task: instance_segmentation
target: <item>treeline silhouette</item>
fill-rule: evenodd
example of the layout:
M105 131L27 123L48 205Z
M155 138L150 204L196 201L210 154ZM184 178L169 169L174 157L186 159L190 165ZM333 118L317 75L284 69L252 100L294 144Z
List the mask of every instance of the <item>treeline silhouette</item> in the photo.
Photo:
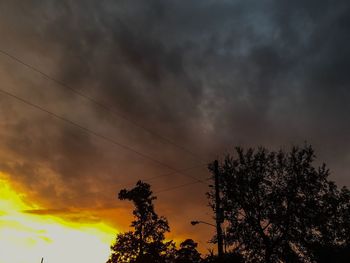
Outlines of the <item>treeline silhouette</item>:
M207 196L214 213L216 222L224 228L222 236L226 248L223 255L210 254L202 256L197 250L197 243L191 239L184 240L178 247L173 241L167 241L164 235L171 230L166 218L156 214L153 202L156 198L152 193L150 185L140 181L130 190L123 189L119 193L119 199L131 201L135 207L133 211L134 219L131 223L132 230L117 235L115 242L111 247L111 255L107 263L165 263L264 262L268 263L281 262L291 263L302 262L334 262L341 263L350 262L350 191L345 187L339 189L335 183L328 179L329 171L324 164L319 167L314 167L315 155L311 146L307 145L301 147L294 147L289 151L269 151L265 148L243 150L239 147L235 149L235 154L227 154L221 162L214 161L207 166L212 175L213 182L218 179L213 185L209 185ZM214 235L212 242L218 242L218 236Z

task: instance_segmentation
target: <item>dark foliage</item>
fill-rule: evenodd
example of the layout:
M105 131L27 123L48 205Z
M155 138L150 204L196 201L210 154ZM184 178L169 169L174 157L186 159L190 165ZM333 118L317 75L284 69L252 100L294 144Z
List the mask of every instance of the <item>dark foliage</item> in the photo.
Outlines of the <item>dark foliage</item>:
M212 253L203 259L197 249L197 244L191 239L184 240L176 250L174 241L165 241L165 234L170 231L167 220L163 217L159 217L155 212L153 202L157 198L152 195L150 185L139 181L133 189L129 190L124 189L119 192L119 199L132 201L135 207L133 211L134 219L131 224L132 230L118 235L116 241L111 247L112 253L107 263L224 263L263 262L267 263L280 262L292 263L303 262L317 263L330 262L337 262L341 263L350 262L350 191L346 188L338 189L335 183L328 179L329 172L325 165L315 168L313 164L315 157L313 149L307 145L302 148L293 147L290 152L278 151L269 151L264 148L244 150L236 147L237 156L227 155L219 165L219 183L221 207L219 215L225 227L225 234L224 238L227 251L220 259ZM214 189L211 185L211 190L208 194L211 206L216 212ZM213 164L208 167L214 173Z
M219 256L213 255L214 254L209 255L202 260L203 263L243 263L244 261L243 257L240 254L236 253L226 253L221 260L217 257Z
M128 200L133 202L135 206L133 213L135 219L131 222L131 227L135 230L120 234L116 237L116 242L111 247L112 253L110 258L107 263L163 263L172 261L174 256L175 247L172 241L165 242L165 233L170 231L166 218L157 216L154 210L153 201L156 199L153 195L150 189L150 185L139 181L134 189L128 190L124 189L119 192L119 200Z
M228 227L226 242L245 258L245 262L330 262L325 259L339 257L339 262L344 262L340 258L349 258L349 244L350 231L349 222L350 194L348 189L344 188L339 190L333 181L328 180L329 172L324 165L316 169L313 165L315 157L313 149L309 146L301 148L295 147L289 152L270 152L262 147L257 150L249 149L245 152L240 148L236 148L237 158L228 154L219 167L223 216ZM208 194L213 208L215 209L213 191ZM209 167L213 172L213 166Z
M197 250L197 243L196 243L191 239L187 239L180 244L180 248L176 251L176 254L175 263L200 263L201 261L201 256L199 252Z

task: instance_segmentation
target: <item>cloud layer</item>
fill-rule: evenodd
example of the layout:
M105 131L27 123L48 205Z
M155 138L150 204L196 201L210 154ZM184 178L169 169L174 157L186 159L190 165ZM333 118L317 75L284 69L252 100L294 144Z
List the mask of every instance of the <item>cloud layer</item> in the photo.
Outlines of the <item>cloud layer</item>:
M257 1L172 1L168 0L134 1L1 1L0 16L1 49L15 55L63 82L107 105L120 115L167 138L197 154L200 159L209 160L237 145L250 146L262 145L273 148L286 147L307 141L315 146L319 159L330 166L333 178L341 184L350 185L350 125L348 114L350 110L350 78L348 72L350 61L350 3L346 1L295 1L283 2L275 0ZM111 144L1 95L0 100L0 169L10 174L32 197L42 201L49 209L119 207L115 194L121 188L138 179L172 172L168 168ZM2 55L0 59L0 75L3 88L173 167L180 169L198 165L198 159L125 120L121 119ZM162 194L158 205L172 219L183 222L175 227L184 233L189 230L185 223L194 218L208 218L203 192L207 189L199 184L194 192L194 186ZM152 181L157 190L192 181L189 177L179 174ZM202 169L186 172L198 178L205 178L209 175ZM180 209L175 205L180 201L186 206Z

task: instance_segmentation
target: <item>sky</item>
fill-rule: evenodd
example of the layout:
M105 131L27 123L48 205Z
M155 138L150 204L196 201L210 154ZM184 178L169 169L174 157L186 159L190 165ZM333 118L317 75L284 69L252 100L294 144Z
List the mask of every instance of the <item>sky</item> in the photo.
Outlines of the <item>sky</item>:
M205 253L213 229L205 226L192 226L188 223L193 219L212 221L205 194L208 186L197 181L210 177L205 164L232 151L234 146L253 147L263 146L276 150L309 143L315 148L318 163L325 162L338 186L350 186L350 88L350 33L350 1L338 1L216 0L188 1L162 0L38 1L2 0L0 4L0 89L55 114L49 114L0 91L0 175L4 204L0 204L0 231L24 230L16 238L16 242L35 242L32 258L8 260L28 251L28 244L9 246L7 258L0 254L0 263L40 262L40 252L49 250L47 263L58 262L55 246L70 249L68 263L81 253L79 248L100 242L98 258L88 257L87 263L104 262L111 236L128 229L131 218L131 204L117 199L118 190L131 188L138 179L148 180L157 196L156 209L159 214L167 217L172 231L169 237L178 240L193 237ZM67 235L58 237L50 231L55 228L67 231ZM82 240L81 246L59 240L75 240ZM91 238L81 238L85 233ZM0 244L12 244L5 240Z

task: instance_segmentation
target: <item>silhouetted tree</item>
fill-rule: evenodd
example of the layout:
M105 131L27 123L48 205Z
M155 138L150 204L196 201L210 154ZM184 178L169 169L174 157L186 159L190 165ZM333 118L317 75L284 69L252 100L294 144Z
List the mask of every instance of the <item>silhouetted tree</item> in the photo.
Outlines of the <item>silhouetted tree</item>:
M335 185L332 185L331 190L331 194L328 194L325 205L329 215L327 221L322 226L321 233L323 233L323 238L320 240L313 240L309 242L308 247L313 253L315 261L320 263L331 262L343 263L350 262L350 191L344 187L339 191Z
M172 241L165 242L165 233L170 231L167 220L163 217L159 217L155 212L153 202L156 198L153 195L149 184L139 181L138 180L136 187L130 190L123 189L119 193L119 199L132 201L135 206L133 213L134 219L130 226L135 230L117 235L116 242L111 247L112 253L107 263L162 263L172 261L174 256L175 247Z
M175 263L200 263L201 261L201 256L199 252L197 250L197 243L196 243L191 239L187 239L181 243L179 248L176 252Z
M270 152L262 147L257 150L249 149L245 151L240 148L236 148L237 158L228 154L219 167L222 205L225 222L229 225L225 240L249 262L318 262L326 248L339 255L346 252L349 245L350 229L349 225L350 197L349 190L345 188L339 190L334 182L328 180L329 172L324 164L316 169L313 165L315 155L311 146L306 146L302 148L295 147L289 152ZM208 195L212 206L215 210L213 190ZM213 173L213 165L208 167Z
M202 261L202 263L241 263L245 262L243 258L239 253L233 252L229 252L224 254L222 259L219 259L217 255L214 255L214 253L212 253L206 256Z

